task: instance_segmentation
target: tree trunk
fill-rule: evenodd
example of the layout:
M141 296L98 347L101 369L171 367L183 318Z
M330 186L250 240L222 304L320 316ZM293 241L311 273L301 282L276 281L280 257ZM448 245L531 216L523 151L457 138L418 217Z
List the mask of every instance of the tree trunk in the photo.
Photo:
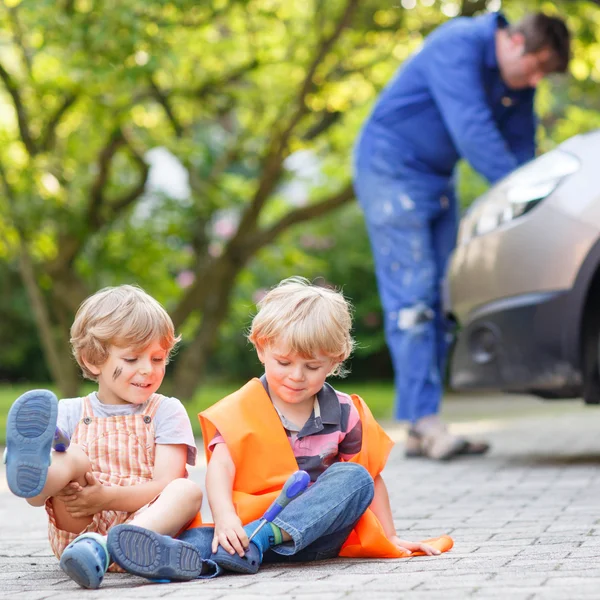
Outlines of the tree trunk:
M177 362L174 377L174 395L185 403L192 399L204 374L209 353L213 350L217 340L220 326L229 311L231 296L237 276L243 268L246 261L236 260L230 256L226 256L221 260L215 262L205 276L204 283L207 289L212 290L206 296L203 305L197 307L202 315L202 322L198 331L191 342L181 354Z
M48 367L62 397L73 397L78 395L80 383L77 371L68 346L60 342L54 334L51 317L36 279L30 255L23 239L20 245L19 265L21 277L27 293L38 328L40 339Z

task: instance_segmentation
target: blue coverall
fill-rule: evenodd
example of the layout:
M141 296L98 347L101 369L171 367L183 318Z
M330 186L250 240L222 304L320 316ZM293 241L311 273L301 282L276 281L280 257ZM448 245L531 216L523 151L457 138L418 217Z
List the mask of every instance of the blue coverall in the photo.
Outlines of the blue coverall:
M422 48L401 67L381 95L361 132L354 154L354 188L364 213L374 257L379 292L384 312L385 332L394 367L396 393L394 414L396 419L414 422L438 412L443 390L442 378L448 347L448 332L441 305L441 284L449 257L455 245L458 220L458 209L454 187L456 161L463 157L492 184L535 155L534 89L512 90L501 79L496 56L495 31L508 25L500 12L473 18L456 18L444 24L428 36Z

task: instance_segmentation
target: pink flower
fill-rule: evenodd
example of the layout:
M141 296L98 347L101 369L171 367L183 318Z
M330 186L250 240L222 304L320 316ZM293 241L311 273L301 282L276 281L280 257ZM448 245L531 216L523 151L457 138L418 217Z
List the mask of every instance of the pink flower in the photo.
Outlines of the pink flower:
M177 276L176 280L179 287L183 289L187 288L193 284L195 280L195 275L191 270L186 270L180 272Z
M222 239L227 240L231 238L235 233L237 228L237 224L234 219L230 216L226 216L219 219L214 223L213 230L214 234L218 237Z

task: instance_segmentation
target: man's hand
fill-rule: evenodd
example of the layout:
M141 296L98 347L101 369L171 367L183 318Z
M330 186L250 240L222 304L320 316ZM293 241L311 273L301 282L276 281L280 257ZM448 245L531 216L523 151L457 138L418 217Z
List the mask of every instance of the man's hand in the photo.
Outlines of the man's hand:
M248 537L237 514L232 513L218 519L218 522L215 518L215 530L212 545L212 552L216 554L219 544L232 555L237 552L241 558L245 555L244 548L247 548L249 544Z
M424 552L427 556L435 555L439 555L441 552L431 546L418 542L413 542L406 540L401 539L397 536L393 536L389 538L392 543L398 547L398 548L411 554L418 551Z
M82 487L75 483L75 486L69 484L59 492L61 499L64 503L67 510L73 517L82 517L91 516L106 509L109 498L108 488L103 485L91 472L86 472L85 478L88 486Z

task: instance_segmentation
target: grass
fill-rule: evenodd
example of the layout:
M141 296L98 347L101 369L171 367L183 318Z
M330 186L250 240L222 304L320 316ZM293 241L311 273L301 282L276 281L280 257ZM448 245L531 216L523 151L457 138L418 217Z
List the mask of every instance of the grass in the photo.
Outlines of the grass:
M376 382L355 384L350 382L334 380L333 384L338 390L360 395L369 405L375 417L379 419L386 419L391 417L393 397L393 384ZM211 383L202 387L191 402L186 405L195 435L200 437L200 429L197 414L220 399L238 389L244 382L237 383ZM5 444L6 422L9 409L16 398L26 391L42 387L57 392L56 388L51 385L43 384L5 384L0 386L0 444ZM82 388L82 394L92 392L95 387L91 386Z

